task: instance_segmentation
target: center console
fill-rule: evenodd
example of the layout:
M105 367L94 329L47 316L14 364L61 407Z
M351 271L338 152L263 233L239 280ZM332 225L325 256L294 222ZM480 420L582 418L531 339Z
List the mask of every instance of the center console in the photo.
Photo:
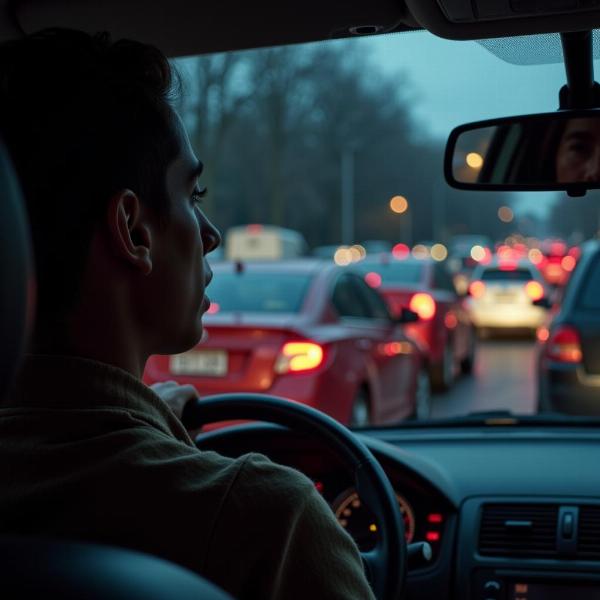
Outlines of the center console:
M577 498L486 497L469 499L464 503L461 511L457 553L457 581L456 598L478 600L600 600L600 502Z

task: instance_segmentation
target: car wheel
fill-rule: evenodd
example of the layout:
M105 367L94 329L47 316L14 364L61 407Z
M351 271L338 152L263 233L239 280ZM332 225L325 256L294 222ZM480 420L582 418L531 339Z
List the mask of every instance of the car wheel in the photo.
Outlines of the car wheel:
M425 420L431 418L431 389L430 376L428 371L426 368L422 368L417 374L415 396L415 406L414 417L418 420Z
M370 406L368 396L366 391L364 388L360 388L357 393L353 402L349 425L352 427L364 427L369 425L371 421L370 414Z
M444 347L441 362L433 367L432 372L432 383L435 390L440 391L446 391L453 385L455 374L455 366L454 351L450 340L448 340Z
M468 375L472 373L474 368L476 349L476 336L473 330L471 330L469 340L469 349L466 357L462 359L460 365L461 373Z

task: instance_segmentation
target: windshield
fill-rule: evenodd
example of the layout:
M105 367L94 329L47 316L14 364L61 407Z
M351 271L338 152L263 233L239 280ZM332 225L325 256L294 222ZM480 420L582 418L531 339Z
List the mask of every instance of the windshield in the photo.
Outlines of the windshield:
M270 313L295 313L300 311L311 278L306 275L279 273L248 272L237 274L217 272L210 287L211 308L209 314L219 314L235 312Z
M399 283L414 284L419 283L423 278L424 264L397 261L385 263L370 263L364 262L358 263L359 270L367 275L371 272L378 274L380 276L382 285Z
M517 281L527 281L532 279L532 273L526 269L503 269L505 270L500 269L487 269L482 272L480 279L483 281L494 282Z
M330 332L293 330L294 337L322 346L329 361L339 361L355 388L340 392L338 419L345 420L360 400L363 420L345 424L396 424L416 416L422 419L455 417L490 411L508 411L519 416L541 413L539 384L553 363L544 342L552 341L556 303L575 268L582 242L596 235L600 217L597 192L573 200L558 192L469 192L452 189L444 182L442 162L447 135L459 124L482 119L555 110L565 77L563 64L508 64L479 43L446 41L423 31L179 59L174 62L182 76L184 92L176 107L184 119L195 151L206 167L202 180L209 190L203 208L223 233L240 226L272 226L298 232L307 245L270 245L268 260L279 262L310 256L340 269L323 290L323 327L338 323L336 342ZM306 279L298 276L229 275L217 272L207 292L221 311L298 312L306 290ZM529 267L510 271L493 268L483 271L483 281L536 280L520 293L490 294L484 283L471 280L473 268L509 256ZM414 313L398 332L374 341L341 342L341 338L375 339L364 327L380 301L386 303L393 320ZM434 262L431 287L395 295L384 284L422 282L419 258ZM353 312L335 308L335 285L355 299ZM245 260L243 245L233 252L226 242L222 252L209 261ZM549 244L559 241L566 251L560 263L550 261ZM431 400L422 411L417 410L425 371ZM598 285L594 278L583 301L596 307ZM481 169L480 155L466 156L464 169ZM328 366L317 361L310 372L324 377ZM563 414L564 403L545 411ZM283 389L290 395L299 378ZM385 266L373 259L385 253ZM350 354L359 344L360 358ZM398 414L388 407L405 406Z

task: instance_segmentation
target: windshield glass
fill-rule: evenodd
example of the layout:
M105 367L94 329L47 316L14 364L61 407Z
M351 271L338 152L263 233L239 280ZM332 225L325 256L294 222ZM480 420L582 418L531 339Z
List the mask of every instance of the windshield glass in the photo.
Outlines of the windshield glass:
M385 263L368 263L364 262L358 263L359 270L366 274L371 272L376 273L381 277L381 285L397 283L419 283L423 278L424 264L397 261Z
M251 260L259 247L264 259L279 262L306 257L339 267L337 274L315 295L321 298L318 329L294 331L292 335L325 348L326 361L311 363L310 373L323 378L332 363L344 371L355 387L339 391L338 407L325 409L347 424L395 424L416 416L421 419L454 417L490 411L508 411L521 416L541 412L539 383L552 365L545 343L554 340L553 320L560 307L556 302L575 268L583 241L596 236L600 217L597 191L575 200L560 192L469 192L450 188L443 179L443 155L448 133L462 122L555 110L565 77L563 64L514 64L503 61L479 43L446 41L423 31L178 59L173 61L183 77L183 93L176 106L184 120L197 156L206 164L202 182L209 189L203 208L223 233L224 245L209 262ZM217 272L207 292L221 312L298 312L306 289L306 279L297 276L227 275ZM483 274L484 281L534 280L523 293L488 294L482 281L473 281L473 269L503 258L528 263L533 271L488 269ZM226 232L244 226L258 236L266 224L282 230L278 244L249 237L233 249ZM383 301L400 329L380 329L376 340L363 329ZM419 259L433 261L431 284L425 289L392 290L385 283L421 283ZM281 382L266 393L281 390L292 397L299 380L273 374L273 364L265 379ZM418 411L419 388L426 372L431 401ZM480 170L482 157L475 152L465 157L464 169ZM565 252L557 263L548 248L559 242ZM353 308L334 306L343 289ZM359 422L345 420L362 401ZM296 231L303 243L288 240L282 231ZM225 377L217 391L228 391ZM388 265L376 262L383 252ZM581 359L579 349L567 356ZM335 323L337 339L330 333Z
M529 270L523 269L503 269L505 270L500 269L486 269L481 275L481 280L490 282L515 281L526 281L531 280L532 274Z
M269 313L296 313L300 310L311 278L306 275L279 273L248 272L239 274L223 273L217 272L210 286L211 308L209 314L218 314L236 312Z

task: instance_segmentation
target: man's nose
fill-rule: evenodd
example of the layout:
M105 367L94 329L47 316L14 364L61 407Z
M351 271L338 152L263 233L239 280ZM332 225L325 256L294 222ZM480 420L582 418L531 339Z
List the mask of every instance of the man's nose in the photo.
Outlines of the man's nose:
M207 254L211 252L221 245L222 239L220 232L203 214L201 226L201 235L203 243L204 254Z
M600 182L600 148L597 146L594 152L589 161L587 161L584 176L584 180L587 182Z

